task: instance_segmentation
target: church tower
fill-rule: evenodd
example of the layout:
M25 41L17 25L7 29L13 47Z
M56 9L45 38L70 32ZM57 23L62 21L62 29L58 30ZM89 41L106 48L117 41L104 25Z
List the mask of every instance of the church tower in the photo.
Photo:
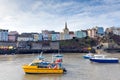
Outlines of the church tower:
M67 22L65 22L65 28L63 29L64 33L65 34L69 34L69 29L67 27Z

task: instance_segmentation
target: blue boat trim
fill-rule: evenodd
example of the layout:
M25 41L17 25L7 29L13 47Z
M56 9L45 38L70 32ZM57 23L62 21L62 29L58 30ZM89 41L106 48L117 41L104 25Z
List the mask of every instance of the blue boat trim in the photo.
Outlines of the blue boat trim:
M106 63L119 63L119 59L117 58L106 58L105 55L95 55L89 59L91 62Z
M94 62L103 63L119 63L119 60L106 60L102 59L104 60L100 59L92 59L91 57L90 61Z

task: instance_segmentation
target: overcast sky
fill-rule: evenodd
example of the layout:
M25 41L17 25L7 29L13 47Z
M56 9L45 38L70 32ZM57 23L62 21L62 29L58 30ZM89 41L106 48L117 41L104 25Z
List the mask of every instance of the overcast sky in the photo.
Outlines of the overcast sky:
M71 31L75 31L80 30L92 28L92 27L97 26L104 27L104 28L113 26L120 27L120 0L0 0L0 28L3 29L7 29L10 31L18 31L19 33L26 32L41 32L41 30L52 30L62 32L64 27L65 22L67 22L69 30Z

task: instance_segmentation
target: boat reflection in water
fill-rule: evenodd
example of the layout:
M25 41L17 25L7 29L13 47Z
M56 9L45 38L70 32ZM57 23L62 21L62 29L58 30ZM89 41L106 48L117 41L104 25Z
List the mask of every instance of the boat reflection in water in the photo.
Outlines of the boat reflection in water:
M32 61L32 63L24 65L22 67L25 73L53 73L51 74L56 73L62 74L60 73L66 73L66 69L64 67L63 69L62 63L58 62L51 62L45 61L43 56L39 56L38 58Z
M25 76L24 74L24 79L27 80L33 80L34 77L34 80L62 80L62 78L64 74L44 74L46 75L42 74L26 74Z

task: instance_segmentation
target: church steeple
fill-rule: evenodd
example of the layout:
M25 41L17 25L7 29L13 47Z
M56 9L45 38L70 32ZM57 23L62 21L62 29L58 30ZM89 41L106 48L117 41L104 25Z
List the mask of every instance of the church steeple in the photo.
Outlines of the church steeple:
M67 22L65 22L65 24L64 33L67 34L69 33L69 29L67 27Z
M69 29L67 27L67 22L65 22L65 29Z

